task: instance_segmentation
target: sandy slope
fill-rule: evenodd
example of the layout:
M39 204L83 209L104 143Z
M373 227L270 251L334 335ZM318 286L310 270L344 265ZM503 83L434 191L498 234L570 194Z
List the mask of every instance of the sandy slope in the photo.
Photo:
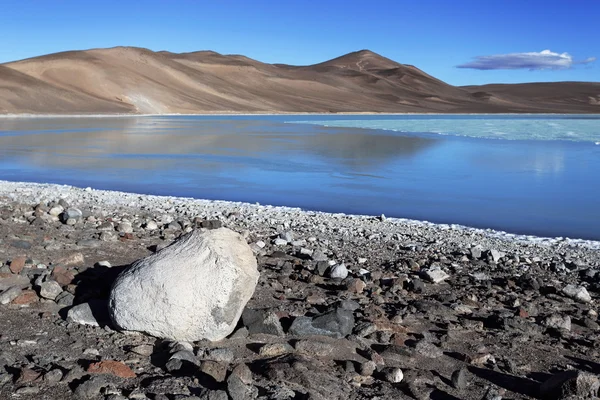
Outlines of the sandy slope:
M352 53L318 64L307 66L267 64L238 55L223 55L209 51L178 54L130 47L63 52L0 65L0 113L191 113L214 112L523 112L600 112L600 83L559 83L455 87L447 84L410 65L404 65L366 50Z

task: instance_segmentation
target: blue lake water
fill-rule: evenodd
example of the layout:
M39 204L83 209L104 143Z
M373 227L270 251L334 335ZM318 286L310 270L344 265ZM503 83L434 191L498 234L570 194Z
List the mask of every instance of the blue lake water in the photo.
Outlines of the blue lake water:
M390 216L497 229L515 233L600 240L600 115L570 116L405 115L401 116L280 115L276 116L189 116L74 118L0 118L0 180L50 182L103 189L293 206L325 211Z

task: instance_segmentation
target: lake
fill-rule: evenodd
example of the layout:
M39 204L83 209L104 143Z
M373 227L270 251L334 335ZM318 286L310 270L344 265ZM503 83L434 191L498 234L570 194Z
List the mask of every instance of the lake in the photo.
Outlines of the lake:
M301 207L312 210L398 217L502 230L512 233L600 240L600 115L567 116L463 115L295 115L257 116L164 116L0 118L0 180L43 182L143 193L250 202Z

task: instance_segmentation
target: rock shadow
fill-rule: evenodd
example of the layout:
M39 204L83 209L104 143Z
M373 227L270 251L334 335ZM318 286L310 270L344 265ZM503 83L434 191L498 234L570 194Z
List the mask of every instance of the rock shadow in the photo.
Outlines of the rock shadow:
M73 306L85 303L89 304L91 314L101 327L109 326L113 328L109 315L108 306L108 300L112 286L119 274L130 266L130 264L118 266L110 267L98 265L88 268L76 275L72 283L76 285L73 302ZM59 311L59 315L66 320L68 312L72 307L65 307Z
M535 398L539 398L539 390L540 382L529 379L503 373L492 370L470 366L467 369L476 376L482 379L489 381L495 385L516 393Z

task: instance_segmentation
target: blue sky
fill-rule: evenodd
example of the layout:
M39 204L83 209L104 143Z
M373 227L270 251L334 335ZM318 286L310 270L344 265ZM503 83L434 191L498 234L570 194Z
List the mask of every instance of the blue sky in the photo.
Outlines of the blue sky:
M294 1L282 0L142 1L0 0L0 63L60 51L124 45L177 52L212 50L226 54L243 54L261 61L304 65L324 61L355 50L368 49L400 62L413 65L438 78L455 85L575 80L600 81L600 61L594 61L594 57L600 57L600 0L557 1L518 0L398 0L364 1L346 0Z

